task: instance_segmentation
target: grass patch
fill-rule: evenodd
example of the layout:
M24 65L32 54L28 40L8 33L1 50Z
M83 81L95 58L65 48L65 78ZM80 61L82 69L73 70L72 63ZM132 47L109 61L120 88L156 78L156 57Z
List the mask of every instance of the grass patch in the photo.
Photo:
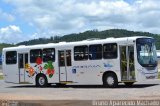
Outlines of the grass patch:
M0 75L0 80L4 79L3 78L3 75Z

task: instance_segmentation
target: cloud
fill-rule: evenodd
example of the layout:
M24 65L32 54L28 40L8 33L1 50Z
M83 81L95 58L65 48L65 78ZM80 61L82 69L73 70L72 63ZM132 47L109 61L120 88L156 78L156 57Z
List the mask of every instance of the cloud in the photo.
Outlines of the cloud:
M31 23L41 30L60 30L64 31L74 29L86 29L83 27L91 27L90 24L96 24L98 20L98 22L110 21L115 23L118 22L122 22L129 21L129 20L125 18L128 17L124 15L126 15L133 11L132 10L128 3L125 2L121 0L119 1L102 1L104 0L87 2L83 1L71 0L64 1L64 0L57 1L49 0L47 2L42 0L29 0L25 2L21 2L21 0L6 0L7 2L12 4L16 6L16 9L17 13L27 21Z
M24 39L23 35L22 37L22 32L20 28L17 26L13 25L9 25L9 26L2 28L0 28L0 42L3 43L5 42L10 43L16 43L20 41L23 41Z
M52 33L45 36L49 36L53 34L62 33L60 34L79 32L84 31L90 29L96 29L103 30L109 28L122 28L130 30L141 31L146 31L154 33L160 33L160 30L157 29L160 27L160 19L159 21L160 13L160 5L159 7L160 1L158 0L135 0L131 3L125 2L128 0L72 0L47 0L47 2L43 0L24 0L26 1L18 0L3 0L7 3L14 5L15 9L16 15L21 17L22 18L31 25L32 25L37 28L37 29L35 33Z
M0 22L5 20L11 22L15 20L15 17L12 15L3 11L2 10L0 7Z

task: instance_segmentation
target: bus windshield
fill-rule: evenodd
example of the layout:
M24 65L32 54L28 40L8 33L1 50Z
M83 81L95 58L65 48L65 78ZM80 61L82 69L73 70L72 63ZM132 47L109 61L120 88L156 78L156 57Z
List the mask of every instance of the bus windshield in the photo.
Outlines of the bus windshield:
M153 67L157 66L157 57L156 53L155 40L151 38L140 38L136 40L137 48L137 54L138 62L144 67Z

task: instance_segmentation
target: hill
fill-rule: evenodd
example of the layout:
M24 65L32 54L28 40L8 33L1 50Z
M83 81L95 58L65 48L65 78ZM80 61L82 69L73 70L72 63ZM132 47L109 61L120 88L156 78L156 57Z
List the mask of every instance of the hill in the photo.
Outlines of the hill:
M1 45L0 43L0 55L2 53L2 49L6 47L11 47L15 45L11 44L2 43Z
M111 30L106 30L102 31L94 30L87 31L80 33L75 33L62 36L56 36L48 38L43 38L35 39L31 40L18 43L14 45L12 44L6 44L4 43L0 44L0 55L2 51L2 50L4 47L8 47L22 45L28 45L41 44L52 43L56 43L64 41L68 42L79 41L92 38L97 38L104 39L110 37L115 37L115 38L119 37L123 37L140 36L145 36L154 37L156 39L156 43L157 49L160 49L160 36L158 34L154 34L146 32L140 32L130 31L122 29L109 29Z
M17 45L28 45L41 44L52 43L56 43L64 41L69 42L75 41L79 41L92 38L99 38L104 39L110 37L115 37L115 38L119 37L123 37L140 36L145 36L152 37L156 39L156 43L157 49L160 49L160 36L156 34L154 34L147 32L140 32L130 31L122 29L109 29L111 30L106 30L102 31L94 30L86 31L82 33L75 33L62 36L56 36L48 38L43 38L35 39L31 40L18 43Z

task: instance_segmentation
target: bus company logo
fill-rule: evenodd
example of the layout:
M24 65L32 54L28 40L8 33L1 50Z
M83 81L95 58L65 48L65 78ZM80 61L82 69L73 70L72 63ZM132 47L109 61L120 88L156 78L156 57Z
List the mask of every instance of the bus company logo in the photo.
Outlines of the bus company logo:
M93 68L102 67L99 65L82 65L80 66L73 66L73 69L82 68Z
M84 65L80 66L73 66L72 69L72 73L76 74L77 70L75 69L82 69L87 68L85 69L92 68L97 68L102 66L99 65Z
M108 64L104 63L104 67L109 68L113 67L113 65L112 65L108 63L106 63Z

